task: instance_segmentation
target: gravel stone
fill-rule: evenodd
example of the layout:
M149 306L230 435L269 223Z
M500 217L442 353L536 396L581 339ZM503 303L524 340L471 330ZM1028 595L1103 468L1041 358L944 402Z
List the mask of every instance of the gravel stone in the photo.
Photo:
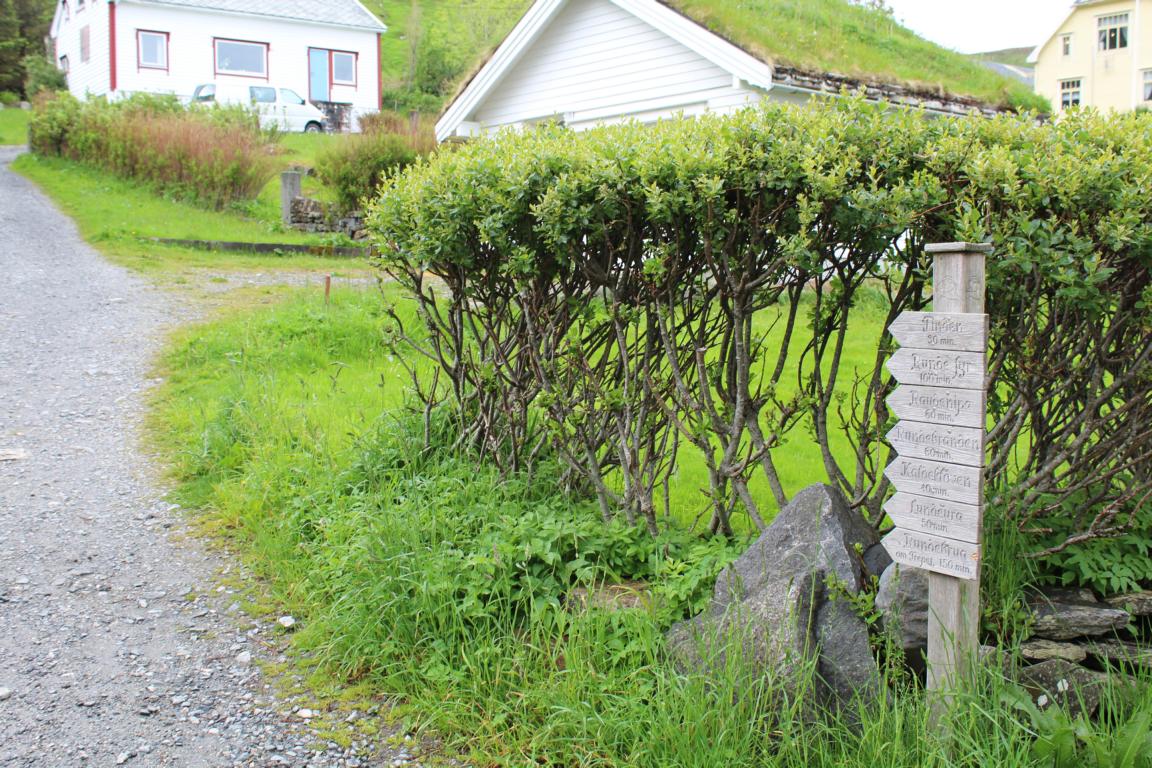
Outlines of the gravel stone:
M0 564L0 701L0 767L19 768L130 765L193 768L223 767L389 765L402 751L386 745L386 728L375 742L356 740L346 749L317 735L310 724L288 714L303 702L286 701L256 667L236 667L241 649L252 658L283 659L275 624L226 610L237 599L217 583L220 576L252 578L224 552L210 551L191 535L178 509L164 500L158 469L140 445L140 427L149 390L159 383L150 372L166 331L201 314L212 303L194 303L192 290L168 291L108 262L82 241L73 223L29 182L7 168L20 149L0 146L0 272L4 277L0 316Z

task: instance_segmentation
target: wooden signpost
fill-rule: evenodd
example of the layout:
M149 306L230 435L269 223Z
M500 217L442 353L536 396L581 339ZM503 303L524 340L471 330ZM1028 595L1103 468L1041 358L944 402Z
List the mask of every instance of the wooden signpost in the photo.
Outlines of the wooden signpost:
M888 362L888 368L899 384L887 403L900 420L887 436L898 455L884 472L897 491L884 508L897 527L882 541L895 562L929 570L928 688L939 692L955 685L956 675L974 660L978 648L979 596L986 414L986 358L988 319L984 313L985 259L992 247L983 244L951 243L926 246L935 257L933 312L904 312L888 328L901 347Z

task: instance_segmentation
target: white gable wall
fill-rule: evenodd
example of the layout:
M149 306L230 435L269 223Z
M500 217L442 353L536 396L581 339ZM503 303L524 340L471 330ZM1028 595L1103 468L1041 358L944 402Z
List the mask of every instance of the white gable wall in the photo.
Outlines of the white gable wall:
M480 103L470 119L488 131L556 118L577 129L628 119L652 121L680 114L692 115L710 111L730 111L761 100L763 92L734 80L732 74L608 0L570 0L518 59L505 76Z
M68 14L59 16L55 39L57 64L60 56L67 56L69 68L68 83L70 92L79 98L83 98L88 94L100 95L107 93L109 85L110 60L108 47L109 3L105 0L85 0L83 5L78 6L76 0L68 0ZM84 62L81 55L81 30L88 26L90 43L89 60Z

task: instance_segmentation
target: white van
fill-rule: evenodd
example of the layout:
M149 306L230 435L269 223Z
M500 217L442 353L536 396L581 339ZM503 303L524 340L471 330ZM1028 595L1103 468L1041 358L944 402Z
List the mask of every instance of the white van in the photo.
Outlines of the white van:
M287 132L324 132L326 115L291 89L266 85L248 85L229 83L206 83L197 86L193 92L192 103L237 104L254 108L258 111L262 127L275 127Z

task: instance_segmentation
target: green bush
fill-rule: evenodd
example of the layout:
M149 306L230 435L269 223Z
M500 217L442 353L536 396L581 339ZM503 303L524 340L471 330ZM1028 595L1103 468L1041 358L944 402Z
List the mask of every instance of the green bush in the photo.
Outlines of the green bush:
M185 109L175 96L141 94L113 103L95 99L82 103L67 93L39 97L29 130L30 149L41 154L66 157L144 183L158 191L217 209L236 202L254 199L278 168L269 148L274 136L261 130L255 116L239 108Z
M892 419L884 403L895 384L882 365L896 346L887 334L861 342L857 306L880 290L887 318L931 304L928 241L991 241L997 249L988 264L988 306L991 322L989 497L1001 514L1031 537L1037 555L1144 525L1134 511L1149 499L1152 407L1152 200L1145 187L1152 170L1152 119L1144 115L1077 114L1046 126L1026 117L934 119L847 99L796 107L773 105L732 116L606 128L579 134L556 127L472 143L394 176L372 206L371 219L388 269L422 307L415 346L436 364L439 388L423 377L428 402L452 401L469 442L507 468L521 468L545 439L598 497L606 519L621 513L656 530L664 486L677 470L677 454L691 450L707 468L714 529L729 533L734 510L761 522L754 481L778 504L786 498L773 458L808 431L823 457L827 478L878 526L891 486L882 474L892 455L883 441ZM850 339L873 349L866 366L850 369L842 357Z
M18 105L21 99L19 94L11 91L0 91L0 105L6 107L10 107Z
M63 91L67 89L67 81L65 73L58 69L55 64L41 55L28 55L21 62L25 72L25 92L30 99L43 92Z
M364 200L375 195L382 180L390 173L405 167L435 147L435 140L426 132L411 134L369 130L363 133L349 136L318 156L315 170L322 182L334 191L338 205L346 211L360 209Z

